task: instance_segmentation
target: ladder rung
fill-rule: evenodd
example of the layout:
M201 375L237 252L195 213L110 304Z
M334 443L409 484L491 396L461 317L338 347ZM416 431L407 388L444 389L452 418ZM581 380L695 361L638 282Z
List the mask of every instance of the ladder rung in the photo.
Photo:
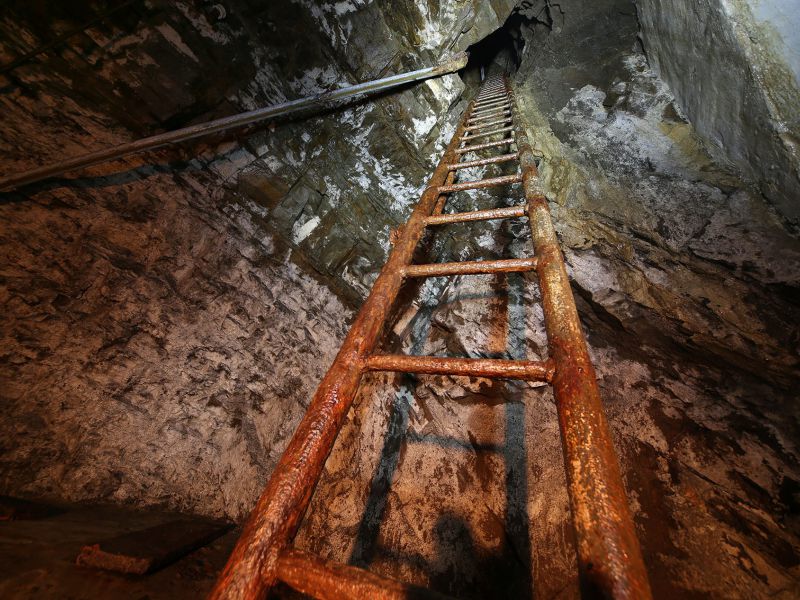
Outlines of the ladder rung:
M408 265L403 268L403 276L408 277L430 277L450 275L485 274L515 272L523 272L535 270L538 262L536 257L523 258L477 261L464 261L444 263L435 263Z
M392 579L380 576L363 569L326 560L313 554L295 549L288 549L280 554L277 563L277 578L301 593L318 599L339 598L378 598L388 600L404 600L408 598L429 598L433 600L448 600L449 597L415 586L402 583ZM335 589L336 595L330 595Z
M505 109L490 112L474 118L468 119L467 123L471 126L473 124L489 120L494 119L501 116L510 115L512 111L508 108L503 108Z
M493 121L488 121L482 124L469 126L465 127L465 131L470 131L479 130L490 126L504 124L511 120L511 116L509 115L501 119Z
M473 124L477 122L484 121L489 119L496 118L502 115L511 113L511 107L498 107L490 111L478 114L477 116L471 117L466 121L467 125Z
M469 120L473 119L477 116L481 116L492 112L504 110L509 110L511 107L511 103L508 101L502 100L504 101L498 101L491 104L477 108L470 112L468 119Z
M477 113L484 112L491 109L500 107L510 103L510 100L506 98L499 98L493 100L473 105L470 115Z
M526 206L522 205L515 206L467 212L432 215L426 218L426 225L436 225L454 223L497 219L504 218L512 218L525 216L527 212Z
M465 161L448 165L449 170L454 170L472 167L505 162L519 158L519 152L515 152L497 156L469 161Z
M507 94L498 94L496 98L491 98L487 100L476 100L472 106L472 110L477 110L493 104L501 104L504 102L508 102L511 100Z
M470 113L470 117L476 114L478 114L506 106L510 106L510 101L507 99L499 99L479 105L473 107L472 111Z
M510 106L510 99L500 99L485 103L481 105L474 107L470 114L470 116L491 110L497 108L501 107L505 105Z
M495 90L489 90L485 93L480 93L476 98L476 102L481 102L495 99L501 97L506 97L508 94L507 90L503 88L499 88Z
M522 174L515 174L464 182L441 186L437 187L437 193L448 193L504 185L522 182Z
M449 357L390 355L373 355L366 360L366 369L373 371L392 371L418 373L516 379L530 381L551 382L554 372L554 366L550 360L544 361L454 358Z
M478 99L473 105L473 110L478 108L482 108L499 101L507 101L509 96L505 93L500 93L492 96L488 96L485 98Z
M506 139L473 145L455 149L456 154L462 154L478 150L501 146L512 143L516 143L514 138L504 138Z
M486 132L483 132L466 136L462 136L462 141L470 141L477 138L488 137L500 133L513 131L514 127L510 126L506 127L500 128Z

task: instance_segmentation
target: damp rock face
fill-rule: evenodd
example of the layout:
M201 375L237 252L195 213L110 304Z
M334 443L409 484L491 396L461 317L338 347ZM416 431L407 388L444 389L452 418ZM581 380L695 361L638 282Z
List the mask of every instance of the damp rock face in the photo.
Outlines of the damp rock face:
M3 440L0 461L4 493L150 506L161 505L184 511L239 518L246 514L287 442L314 386L337 351L349 309L325 286L288 260L291 252L269 236L257 233L247 213L217 214L213 203L201 193L202 182L157 175L94 195L67 190L4 206L3 271L2 396L6 414L0 425Z
M509 69L541 163L541 174L587 336L656 597L796 598L800 550L797 386L800 246L791 225L790 183L765 174L783 151L772 134L753 146L759 126L746 119L724 123L722 100L707 110L702 97L731 84L726 74L709 73L695 90L680 80L682 60L702 69L702 40L674 41L686 6L660 7L646 1L476 2L234 2L226 3L148 3L108 16L59 48L3 76L4 172L165 129L430 64L493 33L505 48L483 62L486 72ZM406 219L474 89L475 71L445 77L307 119L273 124L92 170L79 182L53 181L4 198L0 207L2 267L0 478L3 493L174 508L243 520L273 469L388 252L389 231ZM297 538L299 548L462 598L578 598L575 556L556 407L549 387L491 380L373 374L366 378L329 460ZM411 354L544 359L548 349L535 276L431 278L414 293L411 305L388 330L384 350ZM528 224L522 219L445 226L425 238L426 260L467 260L531 255ZM4 61L92 19L93 11L38 16L34 8L12 10L2 21ZM520 186L454 194L447 210L473 210L519 203ZM734 21L701 1L711 31L735 31ZM464 180L508 174L508 164L461 171ZM720 32L714 48L752 66ZM730 168L727 148L737 149L753 168ZM758 124L779 121L756 102ZM718 130L726 136L721 150L708 132Z
M391 6L360 0L331 3L288 1L266 4L252 0L234 0L225 4L153 2L135 3L81 29L94 13L20 6L10 10L1 27L8 62L69 30L79 31L53 50L22 64L7 75L8 91L2 98L5 121L0 140L7 149L3 172L14 172L64 156L78 154L156 132L316 94L336 88L430 66L486 36L503 23L515 4L509 0L490 2L395 2ZM157 155L156 163L215 174L226 202L239 204L302 256L353 301L364 297L387 255L389 232L404 221L452 131L463 84L454 74L315 118L297 119L237 133L239 143L231 143L232 136L193 143ZM128 171L143 160L134 158L111 172ZM106 175L109 168L89 172Z
M53 181L4 196L2 207L2 396L5 407L0 478L5 493L151 505L240 519L248 513L342 339L346 324L385 259L390 229L405 220L454 121L463 83L455 74L316 117L262 127L93 168L79 182ZM130 3L108 14L94 4L68 8L17 4L3 14L0 53L4 66L65 34L64 41L2 73L2 173L10 173L161 131L429 65L497 29L512 8L512 3L393 3L391 9L374 2L253 2L239 0L223 4L154 2Z
M640 0L637 4L645 50L654 68L669 86L699 135L706 139L708 149L718 160L729 161L747 176L757 181L763 194L770 199L779 213L796 229L800 222L800 156L798 152L798 134L800 127L800 43L797 36L800 19L797 3L782 0L750 1L705 0L670 3L668 11L660 1Z

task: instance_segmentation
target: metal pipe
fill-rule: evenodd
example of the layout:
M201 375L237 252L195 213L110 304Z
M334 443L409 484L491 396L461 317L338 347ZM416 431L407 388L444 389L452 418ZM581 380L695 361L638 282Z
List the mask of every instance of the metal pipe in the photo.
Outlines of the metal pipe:
M209 598L215 600L227 599L254 600L263 598L276 582L279 556L295 534L308 505L325 463L358 389L366 359L372 354L403 282L403 268L410 264L414 252L425 230L425 220L439 204L440 194L435 189L453 177L448 165L456 160L455 151L465 125L464 116L421 198L394 244L391 254L351 327L336 358L320 384L290 442L275 468Z
M557 365L553 383L566 466L570 503L577 541L579 575L583 597L587 598L648 599L652 596L611 437L564 262L550 215L547 200L538 185L538 171L519 106L513 100L515 131L535 253L539 260L537 269L550 356Z
M507 218L516 218L526 216L526 207L522 205L516 206L475 211L434 215L427 218L425 223L429 226L466 222Z
M133 141L110 148L100 150L0 179L0 191L7 191L70 171L120 158L131 154L153 149L234 128L286 115L310 108L326 106L330 102L364 94L388 90L410 82L436 77L456 71L466 66L468 55L462 52L435 66L330 91L268 107L261 108Z
M368 598L372 600L406 600L410 598L423 598L427 600L453 600L448 597L419 587L405 584L389 578L382 577L363 569L326 560L307 552L292 549L282 552L278 560L277 575L279 579L301 593L319 600L350 600L354 598Z
M552 361L509 360L476 358L476 359L449 357L396 355L374 355L367 360L366 369L372 371L392 371L428 374L438 374L495 378L505 378L529 381L548 382L552 379L554 368Z
M537 258L523 258L477 261L466 261L407 265L403 269L403 274L407 277L430 277L450 275L485 274L532 271L536 269L537 263Z

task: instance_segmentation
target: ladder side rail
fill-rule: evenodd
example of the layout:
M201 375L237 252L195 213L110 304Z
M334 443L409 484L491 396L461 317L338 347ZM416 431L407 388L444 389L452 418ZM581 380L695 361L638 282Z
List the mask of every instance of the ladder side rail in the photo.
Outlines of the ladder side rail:
M550 356L555 365L553 383L564 452L570 502L577 544L579 574L582 596L622 599L648 599L652 597L647 576L596 379L572 293L565 264L551 218L547 200L539 185L535 157L528 139L524 120L517 104L514 91L510 90L515 132L534 247Z
M455 174L448 167L457 160L456 149L460 144L474 100L466 109L452 139L435 170L419 202L405 225L400 227L396 241L387 261L351 327L332 365L321 382L308 408L247 521L240 537L209 598L213 600L227 599L248 600L261 599L276 583L278 557L293 538L307 508L325 463L356 394L368 358L375 349L386 320L396 299L404 278L403 268L410 263L415 250L426 228L426 218L442 209L445 204L438 191L440 186L452 183Z

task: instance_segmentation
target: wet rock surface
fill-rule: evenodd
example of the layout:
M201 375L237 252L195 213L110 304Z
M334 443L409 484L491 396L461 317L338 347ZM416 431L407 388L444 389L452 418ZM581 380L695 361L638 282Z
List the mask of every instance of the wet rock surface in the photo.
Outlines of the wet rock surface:
M643 0L637 2L644 46L654 69L667 83L697 131L707 141L707 147L717 160L730 163L756 182L779 214L796 232L800 219L800 157L797 150L800 125L800 41L796 34L800 21L795 3L778 0L755 1L745 0L710 0L670 3L668 11L660 1Z
M283 449L317 381L336 352L349 311L333 293L289 260L290 251L259 231L245 211L219 211L204 193L202 180L175 179L168 175L155 175L142 182L116 187L113 193L64 192L39 194L34 200L4 206L3 267L2 391L4 410L0 464L4 489L16 494L163 506L237 518L244 516Z
M167 507L241 519L252 506L388 250L389 230L405 220L473 88L475 73L444 78L308 120L280 124L170 152L98 169L80 184L52 183L3 199L2 391L0 478L5 492ZM760 188L721 164L681 99L659 77L637 43L638 23L632 2L605 0L592 6L569 1L522 3L513 20L514 51L501 52L487 69L519 66L513 78L541 160L542 175L591 350L656 597L787 598L797 596L800 559L797 381L799 245ZM300 548L463 598L576 598L576 568L556 411L549 387L491 380L373 374L366 379L325 470L296 542ZM163 127L281 100L423 64L480 39L503 22L513 7L499 3L394 4L390 11L376 2L279 4L267 11L243 1L228 5L227 17L182 4L177 12L153 2L135 19L115 21L102 42L92 27L87 34L95 45L76 46L15 73L1 97L9 118L0 129L10 170L29 164L26 140L45 158ZM544 359L548 352L534 276L435 278L424 284L388 334L385 349L413 354ZM523 219L442 227L426 239L427 260L462 260L530 255L528 224ZM123 79L143 101L120 105L78 96L77 72L100 78L94 94ZM454 194L447 210L471 210L519 202L519 187ZM230 84L200 90L165 76L183 70L198 85L219 74ZM463 180L510 173L505 165L463 171ZM64 88L54 88L49 72L61 73ZM301 48L294 27L309 32Z
M8 150L2 172L13 173L60 157L98 149L141 136L433 65L485 36L503 23L515 4L508 0L489 2L395 2L390 6L359 0L329 4L305 1L270 3L236 0L220 5L205 3L136 2L100 20L66 10L40 13L36 5L17 5L2 21L3 54L9 62L68 31L79 31L64 43L4 74L3 110L6 117L0 141ZM229 192L227 202L238 202L335 284L352 302L364 297L387 255L389 232L406 219L444 145L451 137L463 85L457 75L450 75L316 117L273 123L221 137L192 142L148 158L126 160L110 172L130 174L130 168L156 160L180 171L210 171ZM86 14L103 15L99 7L83 7ZM108 174L108 167L89 173Z
M153 505L241 519L249 510L343 337L344 327L385 259L390 229L405 219L456 116L446 114L464 88L456 74L309 119L274 124L90 168L78 181L52 180L2 197L3 398L7 407L0 479L9 493ZM373 2L261 4L244 0L226 4L133 2L113 11L92 2L74 10L15 4L2 19L2 64L9 65L44 46L44 51L2 73L2 173L9 173L164 130L432 64L498 27L512 4L393 5L392 11Z

